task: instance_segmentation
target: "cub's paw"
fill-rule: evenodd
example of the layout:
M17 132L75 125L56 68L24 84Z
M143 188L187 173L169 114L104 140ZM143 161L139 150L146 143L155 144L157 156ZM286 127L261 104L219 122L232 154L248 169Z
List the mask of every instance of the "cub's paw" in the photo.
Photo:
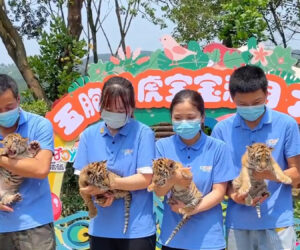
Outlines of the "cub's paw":
M243 185L239 188L238 192L240 195L244 195L249 193L251 187L247 185Z
M288 176L285 175L280 178L277 178L278 180L285 184L291 184L292 183L292 179Z
M34 156L35 156L40 149L41 149L40 144L38 141L31 141L28 146L28 152Z

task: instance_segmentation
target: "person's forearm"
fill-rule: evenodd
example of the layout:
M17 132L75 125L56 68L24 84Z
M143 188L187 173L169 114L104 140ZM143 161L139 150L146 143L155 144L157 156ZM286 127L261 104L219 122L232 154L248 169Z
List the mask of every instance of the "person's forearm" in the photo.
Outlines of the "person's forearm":
M225 187L223 186L224 187L213 189L211 192L204 196L202 200L194 210L191 214L192 215L208 210L214 207L223 201L226 189L226 185Z
M132 175L132 176L116 178L111 182L111 188L114 189L125 190L129 191L133 191L137 190L146 189L150 183L152 178L152 174L143 174L137 173L139 174Z
M285 174L291 178L292 180L292 185L295 187L299 186L300 182L300 171L296 168L298 167L291 167L291 168L284 170L284 174Z
M43 179L46 178L50 170L51 159L52 157L52 152L48 150L43 150L34 158L12 159L5 156L0 156L0 166L3 167L14 174L24 177L33 178Z

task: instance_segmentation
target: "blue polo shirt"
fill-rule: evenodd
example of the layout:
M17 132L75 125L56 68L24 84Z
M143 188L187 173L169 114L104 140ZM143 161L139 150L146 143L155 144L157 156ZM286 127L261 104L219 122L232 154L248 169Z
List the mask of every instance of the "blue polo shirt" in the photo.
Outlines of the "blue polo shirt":
M155 152L155 141L153 131L145 125L131 118L128 123L118 131L114 137L111 135L104 122L99 122L91 126L84 131L80 137L79 145L74 165L75 170L81 170L83 167L92 162L107 160L108 169L123 177L134 175L139 172L144 173L153 173L151 167ZM90 220L89 231L91 235L99 237L118 238L135 238L146 237L155 234L155 227L153 211L153 196L145 188L144 190L132 191L132 200L130 208L130 218L127 232L123 235L124 219L124 199L115 200L110 207L103 208L97 205L98 213L96 217Z
M274 148L272 154L274 158L283 170L287 169L287 159L300 154L300 141L298 125L293 118L285 114L267 108L259 124L253 129L249 128L239 114L237 114L225 120L218 123L213 130L212 136L220 139L227 143L230 148L234 163L237 168L241 169L241 157L245 152L247 146L257 142L265 143ZM268 187L271 195L261 206L261 219L258 218L254 207L237 204L231 200L229 200L227 211L226 226L230 228L237 229L258 230L284 227L293 225L293 209L292 202L291 185L287 185L271 181L267 181Z
M190 167L193 174L193 180L200 191L205 195L212 191L212 184L226 182L235 178L238 174L232 163L229 150L223 142L208 136L202 133L200 138L194 145L190 146L185 145L177 134L176 135L158 140L156 144L157 153L156 157L165 157L180 162L186 167ZM189 220L179 231L168 245L168 247L187 249L191 250L216 249L222 249L226 247L223 231L223 222L221 205L219 204L208 210L192 216ZM165 198L164 203L163 221L161 227L160 242L163 246L173 230L182 218L182 216L172 211L167 203Z
M8 212L0 211L0 233L19 231L33 228L53 222L53 215L50 190L48 178L43 179L25 178L25 179L20 188L20 192L23 198L23 200L14 204L12 207L15 212ZM37 140L40 144L42 149L49 150L54 152L53 130L50 121L40 116L26 112L21 109L19 123L16 132L25 138L29 138L29 141ZM1 141L3 138L0 134Z

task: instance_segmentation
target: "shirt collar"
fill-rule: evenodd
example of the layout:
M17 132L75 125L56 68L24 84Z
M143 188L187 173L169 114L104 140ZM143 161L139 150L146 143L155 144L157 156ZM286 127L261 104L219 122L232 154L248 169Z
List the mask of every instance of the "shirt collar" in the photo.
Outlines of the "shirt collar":
M272 121L272 116L271 109L266 106L265 111L261 120L255 129L259 129L265 124L270 124ZM234 127L240 127L244 128L249 129L249 128L246 124L243 118L237 113L236 113L235 117L232 119L234 119L233 123Z
M125 136L127 136L129 132L130 128L130 124L132 123L133 119L131 118L129 118L128 122L120 129L119 130L116 135L119 134ZM107 127L105 123L106 122L102 122L101 124L100 122L100 134L103 136L107 135L111 136L111 135L108 128Z
M176 133L175 136L174 134L176 143L178 145L180 150L183 150L187 148L190 148L196 151L197 150L201 149L200 148L204 143L207 137L207 135L202 131L201 130L201 135L197 142L190 146L185 144Z

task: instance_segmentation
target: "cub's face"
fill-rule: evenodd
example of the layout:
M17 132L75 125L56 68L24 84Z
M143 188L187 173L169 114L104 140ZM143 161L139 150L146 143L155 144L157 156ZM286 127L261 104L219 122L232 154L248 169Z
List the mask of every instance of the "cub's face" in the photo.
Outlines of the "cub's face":
M91 163L88 165L86 167L85 173L87 174L86 179L89 185L93 185L96 186L101 189L108 189L109 185L108 171L107 170L106 165L106 161L101 161L103 162L97 162Z
M265 170L269 170L267 168L270 166L271 162L272 152L273 148L268 147L266 144L260 143L256 143L249 146L247 147L248 153L249 158L255 167L255 170L259 172L261 172Z
M152 182L157 186L164 186L170 178L172 178L175 173L176 167L176 163L173 161L169 159L165 158L160 158L153 161L153 173Z
M7 150L7 154L9 158L13 158L20 154L21 154L26 151L28 138L24 138L18 134L16 133L11 133L13 134L9 134L1 141L0 142Z

